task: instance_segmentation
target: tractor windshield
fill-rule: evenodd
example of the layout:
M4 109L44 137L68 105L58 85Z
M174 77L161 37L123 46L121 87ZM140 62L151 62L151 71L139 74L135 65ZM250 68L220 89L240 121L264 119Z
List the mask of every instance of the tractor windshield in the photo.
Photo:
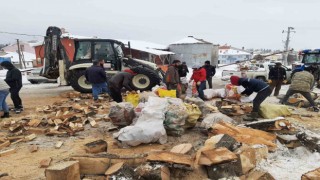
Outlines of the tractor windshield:
M304 53L302 62L306 64L319 63L320 65L320 54L305 54Z

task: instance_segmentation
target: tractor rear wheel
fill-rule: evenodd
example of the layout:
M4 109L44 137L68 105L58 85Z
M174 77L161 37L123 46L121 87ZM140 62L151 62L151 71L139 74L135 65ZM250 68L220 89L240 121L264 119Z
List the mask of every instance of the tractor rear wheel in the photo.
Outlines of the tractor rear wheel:
M87 81L85 77L85 70L83 69L81 70L74 70L72 73L71 71L70 84L73 88L75 90L82 93L91 93L92 91L92 85L88 82Z
M160 78L156 71L149 69L140 67L137 67L130 69L138 74L134 76L132 80L132 85L136 90L145 91L151 90L153 87L159 84L160 84Z

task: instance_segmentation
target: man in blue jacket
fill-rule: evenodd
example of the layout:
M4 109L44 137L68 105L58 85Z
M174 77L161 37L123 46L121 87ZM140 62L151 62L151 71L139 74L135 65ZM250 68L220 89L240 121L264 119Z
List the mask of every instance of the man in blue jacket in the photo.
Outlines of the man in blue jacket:
M107 82L108 79L105 71L103 66L104 64L104 59L99 59L101 60L93 61L93 65L86 70L85 75L86 78L88 82L90 82L92 85L92 94L95 101L98 100L98 95L101 93L109 93L108 89Z
M261 104L272 92L272 91L268 84L260 80L247 78L241 78L237 76L231 76L230 79L232 85L240 86L240 85L244 87L246 89L241 94L251 95L253 92L257 92L258 93L254 99L253 102L253 108L252 113L243 118L243 120L248 121L256 121L259 116L258 112Z

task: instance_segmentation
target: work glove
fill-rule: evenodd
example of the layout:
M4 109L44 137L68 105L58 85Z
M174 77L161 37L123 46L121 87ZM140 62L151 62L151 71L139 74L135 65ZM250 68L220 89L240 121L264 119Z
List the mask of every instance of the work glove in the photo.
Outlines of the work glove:
M271 84L272 82L272 80L268 80L268 83Z
M287 84L287 80L284 80L283 83L286 84Z
M197 85L200 86L201 82L199 81L198 80Z

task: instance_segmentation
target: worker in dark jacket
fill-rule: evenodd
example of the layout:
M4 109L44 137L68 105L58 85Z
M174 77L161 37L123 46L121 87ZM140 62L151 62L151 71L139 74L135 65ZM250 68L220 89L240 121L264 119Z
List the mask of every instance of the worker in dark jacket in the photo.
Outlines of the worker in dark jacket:
M271 90L272 90L272 92L275 87L274 96L278 96L279 94L280 88L281 90L282 83L286 83L287 76L286 75L286 71L282 66L281 62L277 61L275 67L271 68L269 72L269 77L268 77Z
M247 78L240 78L237 76L231 76L230 79L232 85L240 86L240 85L244 87L246 89L241 94L251 95L253 92L257 92L258 93L254 99L253 102L253 109L251 113L247 116L243 118L243 120L248 121L256 121L259 116L258 112L261 104L272 92L271 89L268 84L260 80Z
M205 61L205 65L203 67L205 68L206 72L206 79L208 82L209 87L211 90L213 86L212 85L212 78L215 74L216 73L215 66L210 65L210 61Z
M180 97L180 93L178 88L180 84L180 80L179 71L178 71L181 64L181 61L179 60L174 60L170 66L169 65L167 72L166 70L165 79L165 83L167 87L168 90L176 90L176 97Z
M104 59L99 59L101 60L93 61L93 65L86 70L85 75L86 78L88 82L90 82L92 85L92 92L93 98L95 101L98 100L98 95L102 93L108 93L107 78L107 76L103 66L104 64Z
M22 112L20 111L23 111L22 101L19 95L19 93L22 87L22 75L19 69L16 68L11 62L5 61L1 63L1 65L2 67L8 70L6 75L5 82L9 85L10 89L9 90L11 94L11 98L14 104L14 111L18 114Z
M123 71L125 72L120 72L113 76L109 81L109 86L110 94L113 100L119 103L123 101L122 98L121 91L123 87L128 91L134 91L134 87L132 87L131 83L132 79L136 73L129 69L125 70Z

